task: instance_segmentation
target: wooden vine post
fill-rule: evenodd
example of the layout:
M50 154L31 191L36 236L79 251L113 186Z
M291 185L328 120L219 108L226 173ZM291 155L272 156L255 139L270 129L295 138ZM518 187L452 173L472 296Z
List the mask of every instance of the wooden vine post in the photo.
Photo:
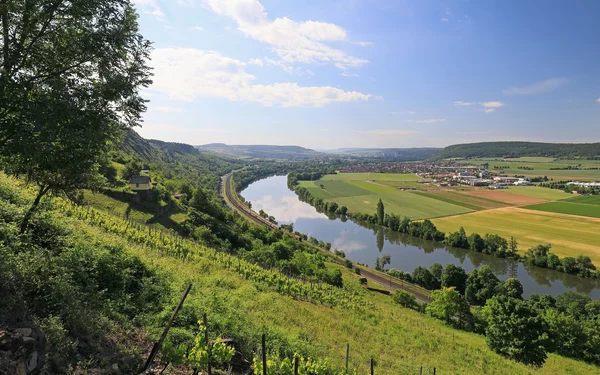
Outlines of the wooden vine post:
M160 349L162 344L168 333L170 329L172 324L179 312L193 285L190 283L184 292L177 306L167 324L158 342L155 343L149 356L143 368L140 373L142 373L149 369L156 355Z

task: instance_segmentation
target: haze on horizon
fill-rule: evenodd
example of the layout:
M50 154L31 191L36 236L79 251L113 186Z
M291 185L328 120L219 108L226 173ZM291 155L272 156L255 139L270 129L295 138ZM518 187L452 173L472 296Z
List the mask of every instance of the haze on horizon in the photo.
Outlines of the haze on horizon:
M150 101L140 134L145 137L196 145L212 143L297 145L313 149L361 147L441 147L458 143L501 140L520 140L550 142L600 142L600 22L600 1L483 1L321 0L292 1L272 0L134 0L140 15L141 32L155 44L150 65L154 67L154 83L144 94Z

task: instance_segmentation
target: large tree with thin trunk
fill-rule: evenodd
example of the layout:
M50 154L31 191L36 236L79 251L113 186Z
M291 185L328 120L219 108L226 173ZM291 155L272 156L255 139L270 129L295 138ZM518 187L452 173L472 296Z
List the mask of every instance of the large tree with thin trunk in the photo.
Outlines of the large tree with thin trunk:
M0 163L7 173L24 178L37 186L37 196L20 224L23 233L26 229L29 221L41 199L49 193L70 195L82 188L99 187L98 169L101 158L123 131L139 123L141 114L145 109L145 103L138 90L150 84L150 72L146 63L151 45L138 32L137 16L129 0L0 0Z

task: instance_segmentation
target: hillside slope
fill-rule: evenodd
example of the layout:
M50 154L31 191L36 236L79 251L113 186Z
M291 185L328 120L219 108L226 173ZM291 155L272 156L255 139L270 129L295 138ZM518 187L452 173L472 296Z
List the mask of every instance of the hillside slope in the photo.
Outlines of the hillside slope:
M109 372L112 363L126 373L142 363L152 339L157 338L185 285L191 282L194 286L169 337L184 342L192 340L197 320L207 312L211 334L233 338L240 346L242 355L249 360L258 352L261 334L266 332L269 348L286 355L295 352L327 360L333 368L343 369L346 344L350 344L350 368L367 374L370 358L375 358L377 374L417 374L421 365L425 373L431 373L434 366L438 373L482 374L554 374L559 373L588 374L598 370L592 366L551 354L543 368L535 369L505 359L489 350L482 336L454 330L440 322L399 306L385 295L366 291L359 287L358 276L342 269L345 286L341 294L364 301L366 305L346 305L337 297L329 302L299 295L272 282L270 271L250 272L252 268L244 261L240 270L237 258L190 241L151 232L144 226L130 226L120 219L107 213L78 208L55 198L37 218L33 238L39 238L40 231L55 228L58 235L52 243L40 244L41 248L24 259L19 275L36 288L21 295L21 301L37 319L54 322L47 334L50 342L49 353L55 366L71 362L82 373ZM0 210L0 214L5 222L24 209L23 204L30 194L18 181L1 177L0 190L7 203ZM7 249L1 247L0 270L11 272L19 258L4 256ZM127 266L146 273L142 285L119 270ZM2 227L2 235L12 243L16 240L11 223ZM70 294L79 296L66 303L54 304ZM10 283L1 290L2 297L13 290ZM48 261L43 262L45 250L56 254ZM120 288L125 288L128 298L118 298ZM87 320L86 332L78 325ZM20 279L9 278L10 282L18 284ZM42 294L48 303L40 303ZM119 280L127 280L123 287ZM67 266L74 268L65 273Z
M523 142L512 142L488 142L464 144L452 145L445 148L440 152L433 156L433 159L438 160L452 158L471 158L490 157L513 158L528 156L550 157L561 158L600 158L600 143L585 143L579 144L557 143Z

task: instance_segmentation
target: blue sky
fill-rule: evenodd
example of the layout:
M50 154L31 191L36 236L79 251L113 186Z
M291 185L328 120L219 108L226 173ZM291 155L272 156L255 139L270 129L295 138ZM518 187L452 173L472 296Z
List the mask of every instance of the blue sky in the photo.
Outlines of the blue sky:
M198 145L215 142L234 144L294 144L317 149L345 147L418 147L493 140L523 140L557 142L600 142L600 1L455 0L451 1L345 0L134 0L140 16L141 33L155 44L150 65L154 67L154 84L143 93L150 101L140 134L145 137Z

